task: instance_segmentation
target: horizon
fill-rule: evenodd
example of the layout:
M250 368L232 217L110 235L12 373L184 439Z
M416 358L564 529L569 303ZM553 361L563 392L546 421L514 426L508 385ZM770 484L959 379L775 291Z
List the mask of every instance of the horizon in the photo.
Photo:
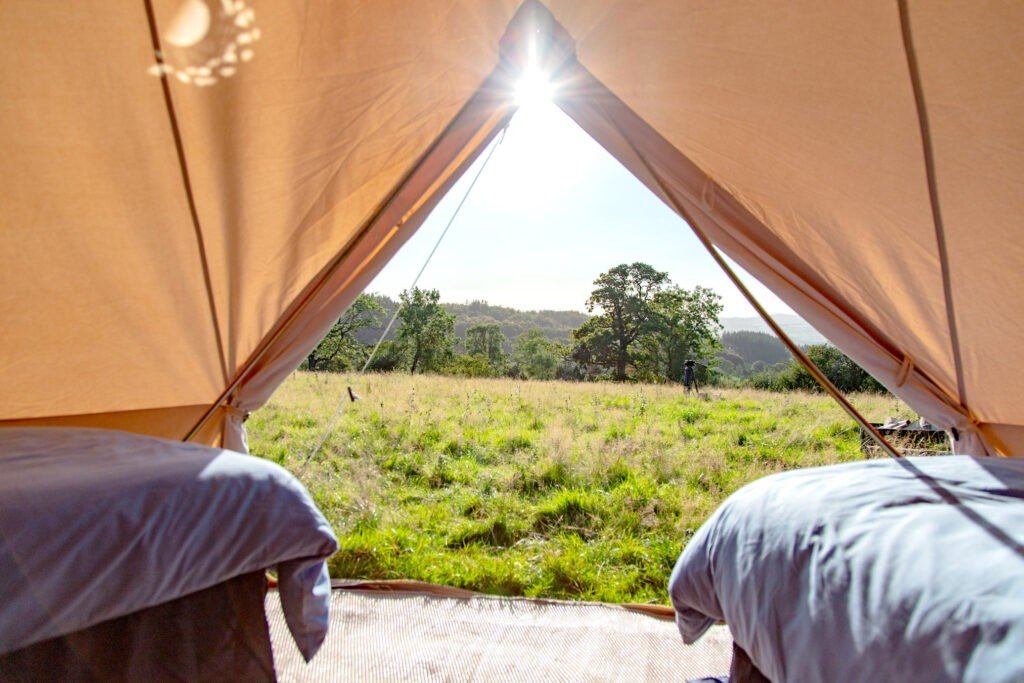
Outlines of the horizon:
M792 313L773 313L772 316L787 333L793 341L801 345L832 343L811 326L801 317ZM763 333L777 340L777 337L761 317L755 314L738 316L720 315L718 319L721 328L720 335L738 332L752 332ZM574 309L526 309L500 304L496 304L480 299L476 299L463 302L445 301L442 294L441 305L446 307L479 305L511 312L516 314L539 315L547 314L560 315L570 314L589 317L595 314ZM367 295L385 297L392 303L397 303L398 299L385 293L366 291ZM495 320L501 324L500 314L496 314ZM382 328L384 324L382 320L379 325L370 327ZM449 313L460 314L449 309Z
M594 315L585 309L561 308L522 308L505 304L494 303L487 300L478 298L461 301L444 300L444 292L438 290L441 297L440 305L471 305L477 303L496 308L503 308L519 312L534 313L552 312L557 313L577 313L587 315ZM761 321L763 320L753 309L750 315L721 315L719 319L745 319L749 318ZM397 302L399 297L388 293L377 291L370 291L368 287L363 293L372 296L384 297ZM774 318L786 316L794 317L804 320L799 315L791 312L768 312ZM423 289L436 289L432 287L419 287Z
M490 144L498 145L417 285L423 289L437 289L447 301L478 301L523 311L573 311L584 313L595 278L620 263L644 262L668 274L673 283L688 290L698 285L712 289L722 298L722 317L757 317L757 313L709 256L688 225L554 104L548 102L519 109L504 135ZM366 288L396 299L401 291L409 288L488 155L485 150L438 204L418 230ZM729 261L755 296L772 315L796 315L791 308L734 263Z

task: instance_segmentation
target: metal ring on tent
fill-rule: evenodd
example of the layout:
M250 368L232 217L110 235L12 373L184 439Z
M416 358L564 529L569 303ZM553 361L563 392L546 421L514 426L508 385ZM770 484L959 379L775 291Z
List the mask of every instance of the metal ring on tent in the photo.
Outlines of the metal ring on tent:
M251 413L248 411L243 410L228 403L224 403L221 407L228 414L234 417L240 418L243 422L247 420Z

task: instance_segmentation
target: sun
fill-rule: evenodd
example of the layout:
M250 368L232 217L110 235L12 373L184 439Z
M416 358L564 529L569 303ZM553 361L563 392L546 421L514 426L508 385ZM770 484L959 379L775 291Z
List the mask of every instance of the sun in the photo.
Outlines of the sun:
M525 70L515 86L515 102L521 108L535 108L551 103L554 93L554 88L546 73L536 66L530 66Z

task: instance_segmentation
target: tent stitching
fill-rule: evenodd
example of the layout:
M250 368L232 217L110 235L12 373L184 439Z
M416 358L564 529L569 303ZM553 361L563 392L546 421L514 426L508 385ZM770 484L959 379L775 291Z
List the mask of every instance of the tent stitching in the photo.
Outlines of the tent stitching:
M180 129L166 72L161 68L159 76L185 192L196 240L211 317L214 334L218 350L218 357L222 373L222 379L226 382L229 377L224 344L212 286L212 281L205 244L187 163ZM160 66L164 64L162 47L157 26L155 13L150 0L144 0L150 34L156 60Z
M945 235L945 230L939 198L933 145L928 115L910 21L909 10L906 0L898 0L900 23L903 43L919 124L929 196L941 270L945 303L946 308L957 383L957 396L962 407L967 408L966 389L963 373L963 366L952 291L948 251Z

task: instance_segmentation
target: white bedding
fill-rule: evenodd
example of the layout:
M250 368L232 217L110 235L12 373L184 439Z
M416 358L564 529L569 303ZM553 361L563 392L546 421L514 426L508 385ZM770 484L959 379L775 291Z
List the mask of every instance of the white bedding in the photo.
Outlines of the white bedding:
M338 548L333 532L300 482L274 463L228 451L114 431L65 428L8 428L0 432L0 654L187 595L239 575L275 566L279 569L279 590L289 629L307 660L317 651L326 633L330 584L324 560Z
M867 461L784 472L751 483L728 498L688 543L670 579L670 594L685 643L694 642L714 622L725 619L735 640L761 672L774 682L974 681L987 683L1024 681L1024 459L949 456Z

